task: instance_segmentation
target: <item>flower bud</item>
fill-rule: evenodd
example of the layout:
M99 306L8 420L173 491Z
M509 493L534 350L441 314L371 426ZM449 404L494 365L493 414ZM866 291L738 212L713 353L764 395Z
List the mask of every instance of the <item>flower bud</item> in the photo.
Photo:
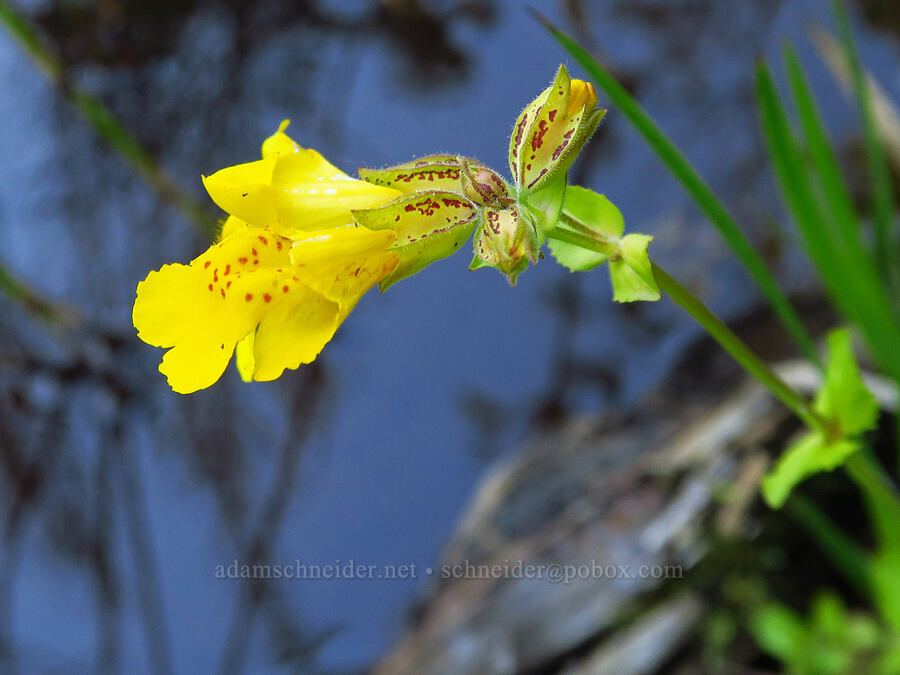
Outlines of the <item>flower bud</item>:
M510 201L506 182L494 171L480 164L473 163L461 157L461 182L464 195L471 200L483 206L494 205L504 205Z
M509 154L509 161L513 178L521 191L532 192L542 189L567 171L581 149L593 133L607 111L596 107L598 100L592 84L581 80L571 80L565 68L561 65L553 83L525 108L517 120L511 138Z

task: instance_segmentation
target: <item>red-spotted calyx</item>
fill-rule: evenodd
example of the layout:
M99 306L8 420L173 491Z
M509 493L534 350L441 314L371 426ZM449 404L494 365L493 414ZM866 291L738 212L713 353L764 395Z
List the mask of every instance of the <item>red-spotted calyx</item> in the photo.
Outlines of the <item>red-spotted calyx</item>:
M552 84L524 109L517 120L512 133L509 151L509 162L513 178L521 193L538 191L564 175L581 149L593 133L606 113L605 109L596 108L598 101L592 83L570 78L565 68L561 65Z
M483 218L480 226L476 233L474 243L475 257L469 269L477 269L481 267L492 267L507 275L510 284L515 285L517 275L527 268L529 262L535 263L540 255L540 239L532 219L527 216L513 200L508 200L505 205L485 206L483 210Z

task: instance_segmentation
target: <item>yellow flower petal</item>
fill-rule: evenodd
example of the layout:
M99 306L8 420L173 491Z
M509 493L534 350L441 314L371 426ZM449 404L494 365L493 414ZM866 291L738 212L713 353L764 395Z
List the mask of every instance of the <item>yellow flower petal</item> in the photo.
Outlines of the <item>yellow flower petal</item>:
M272 182L276 209L280 223L285 226L307 231L342 226L352 222L351 210L372 208L383 205L401 195L400 191L351 178L337 169L314 150L307 150L288 156L280 156L273 175Z
M243 381L248 382L252 381L255 367L255 359L253 354L254 346L255 332L251 332L238 342L235 349L235 356L236 366Z
M296 274L301 281L325 297L339 304L342 318L346 316L363 294L393 271L400 260L396 253L384 250L395 240L395 233L389 230L372 231L356 225L328 230L313 232L309 238L295 242L291 255Z
M268 155L265 159L223 169L202 180L214 202L227 212L257 227L271 227L283 234L290 234L290 230L308 231L342 226L352 222L351 210L371 208L383 205L400 195L399 191L352 178L340 171L314 150L298 148L287 154L281 153L287 142L294 143L280 131L284 139L273 137L272 145L263 148Z
M263 142L261 151L263 159L275 156L299 152L303 149L284 132L291 121L286 119L282 121L276 133L269 137Z
M591 110L597 106L599 101L592 83L577 79L572 79L570 86L570 92L567 109L567 115L571 117L579 111L584 108Z
M222 228L216 240L217 243L225 239L239 230L242 230L250 227L247 223L234 216L228 216L222 225Z
M271 184L277 158L271 158L224 168L208 177L202 177L204 185L214 202L227 213L258 227L264 227L275 224L277 220L275 205L272 196Z
M321 296L305 285L293 269L290 260L291 241L260 228L248 228L235 232L187 265L173 264L151 273L138 287L132 318L141 339L155 346L170 347L160 367L175 392L188 393L209 386L221 376L238 342L271 316L280 325L286 321L279 318L291 314L312 322L308 335L278 359L263 352L271 340L258 335L253 348L257 371L262 366L262 375L271 374L276 368L293 367L313 358L333 334L341 320L339 304Z
M299 295L289 303L285 302L273 303L272 309L263 317L255 334L253 353L254 362L253 379L260 381L269 381L278 378L285 369L295 369L303 364L312 362L331 339L346 314L337 312L336 304L302 284L298 284L294 292Z

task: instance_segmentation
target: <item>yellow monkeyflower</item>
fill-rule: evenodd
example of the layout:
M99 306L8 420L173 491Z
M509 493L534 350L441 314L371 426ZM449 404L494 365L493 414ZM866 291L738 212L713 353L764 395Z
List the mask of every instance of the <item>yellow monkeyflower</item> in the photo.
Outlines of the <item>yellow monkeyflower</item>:
M211 196L229 215L218 242L188 264L170 264L150 273L138 286L132 317L140 338L151 345L168 348L159 367L175 392L188 393L210 386L222 375L238 344L238 367L244 379L273 380L285 370L313 361L363 294L394 271L402 257L390 249L398 237L392 229L370 229L356 225L351 210L378 208L400 195L400 191L349 178L315 151L301 148L284 133L285 123L263 145L263 160L222 170L203 180Z

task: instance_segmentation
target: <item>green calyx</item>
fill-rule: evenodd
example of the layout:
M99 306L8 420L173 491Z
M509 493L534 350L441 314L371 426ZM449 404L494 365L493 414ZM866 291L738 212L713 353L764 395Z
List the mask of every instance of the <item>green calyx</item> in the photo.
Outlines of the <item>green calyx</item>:
M399 281L416 273L431 263L455 253L469 237L482 214L478 206L457 192L433 190L409 193L400 197L380 208L354 211L353 216L357 224L372 230L393 230L397 236L391 247L400 258L400 262L391 274L379 283L382 291Z
M593 87L590 83L570 78L566 69L561 65L552 84L527 106L516 120L510 140L509 153L509 164L515 183L521 190L538 191L566 173L582 148L594 132L606 113L605 109L596 108L598 100Z

